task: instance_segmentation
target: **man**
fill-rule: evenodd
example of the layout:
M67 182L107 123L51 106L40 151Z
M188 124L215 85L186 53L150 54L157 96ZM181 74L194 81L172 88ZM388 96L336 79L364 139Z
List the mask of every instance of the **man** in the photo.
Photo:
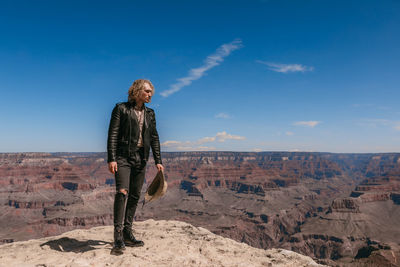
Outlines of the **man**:
M151 109L147 107L143 104L151 102L151 98L154 94L154 87L149 80L141 79L134 81L128 92L128 102L118 103L113 110L109 127L107 147L108 155L108 166L111 173L115 174L116 190L114 205L114 246L111 254L122 254L125 246L143 246L144 242L135 238L132 232L132 223L140 195L144 180L145 172L145 167L149 157L149 151L151 147L155 163L159 172L164 170L161 159L159 136L156 127L155 112Z

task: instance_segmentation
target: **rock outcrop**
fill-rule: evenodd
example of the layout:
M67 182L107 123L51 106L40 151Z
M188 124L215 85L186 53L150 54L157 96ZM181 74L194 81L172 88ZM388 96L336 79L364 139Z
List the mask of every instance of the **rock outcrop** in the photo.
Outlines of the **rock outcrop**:
M283 249L276 249L266 250L254 248L246 244L218 236L203 228L193 226L184 222L174 221L160 221L149 220L134 223L134 229L136 237L142 239L145 243L145 247L135 248L127 247L123 255L117 256L110 255L112 244L113 228L109 226L92 228L88 230L76 230L48 238L17 242L10 244L2 245L0 251L0 258L1 266L142 266L230 266L291 266L295 267L308 266L321 266L308 257Z

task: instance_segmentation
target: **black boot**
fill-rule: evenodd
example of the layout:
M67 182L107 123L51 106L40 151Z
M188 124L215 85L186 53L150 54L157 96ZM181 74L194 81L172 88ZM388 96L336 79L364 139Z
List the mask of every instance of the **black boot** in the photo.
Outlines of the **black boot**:
M125 247L125 246L123 234L123 231L119 231L115 229L114 232L114 246L112 249L110 254L115 255L119 255L123 254L123 250L127 249Z
M137 240L134 236L131 228L124 228L123 233L123 238L126 245L126 246L133 247L137 247L144 246L144 242L140 240Z

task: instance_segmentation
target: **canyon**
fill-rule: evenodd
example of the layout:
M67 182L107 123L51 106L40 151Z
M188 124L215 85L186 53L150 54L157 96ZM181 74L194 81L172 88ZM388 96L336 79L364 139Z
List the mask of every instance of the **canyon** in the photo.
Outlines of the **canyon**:
M364 154L348 154L305 152L164 152L162 156L168 188L166 195L159 200L144 205L140 203L135 218L137 222L150 219L183 221L198 227L203 227L216 234L263 249L280 248L294 251L311 257L319 263L334 266L400 266L400 153ZM113 225L112 207L115 189L113 176L107 171L106 153L1 153L0 158L0 244L51 236L79 228L90 228L103 225ZM150 161L147 168L145 189L156 173L154 162Z

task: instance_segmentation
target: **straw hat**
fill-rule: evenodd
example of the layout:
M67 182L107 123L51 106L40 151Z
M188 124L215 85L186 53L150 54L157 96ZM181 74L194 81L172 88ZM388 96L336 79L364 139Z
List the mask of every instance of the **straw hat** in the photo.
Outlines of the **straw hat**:
M162 171L159 171L151 183L148 187L143 201L143 205L148 202L149 202L153 201L163 196L165 193L167 189L167 183L165 180L164 175Z

